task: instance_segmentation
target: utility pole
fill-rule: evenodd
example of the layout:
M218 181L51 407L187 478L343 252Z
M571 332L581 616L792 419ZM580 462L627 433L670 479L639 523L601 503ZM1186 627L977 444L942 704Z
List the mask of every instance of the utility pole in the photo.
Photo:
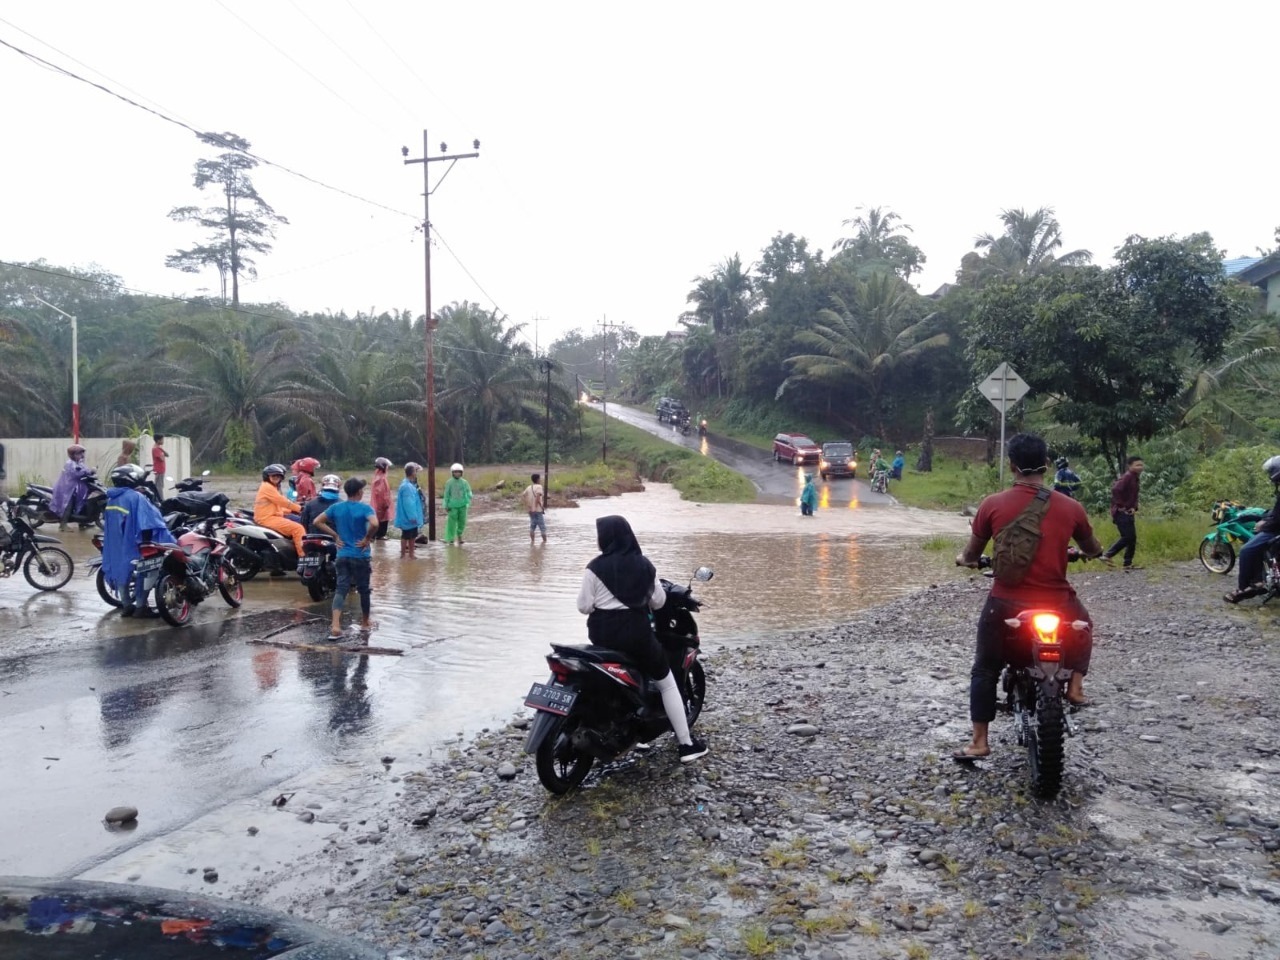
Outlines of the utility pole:
M607 463L607 408L608 380L609 337L612 330L622 325L607 323L607 317L603 317L599 325L602 332L602 347L601 351L602 363L602 389L601 394L603 418L602 423L602 463Z
M80 411L78 397L78 337L77 318L33 294L33 299L58 313L70 321L72 354L72 427L73 443L78 444L80 440Z
M544 491L544 505L549 499L550 486L549 481L549 452L551 432L551 377L553 365L551 359L545 359L540 362L546 375L546 411L545 434L543 487Z
M429 182L429 162L451 161L435 187L440 185L459 159L479 157L479 139L472 140L475 152L449 155L444 141L440 143L441 156L429 157L428 130L423 129L423 157L410 159L408 146L401 147L404 165L421 163L423 167L424 216L423 220L425 295L424 329L425 349L426 446L428 485L427 512L429 542L436 540L435 475L435 405L433 335L437 323L432 312L431 267L431 243L429 209L429 196L434 191Z

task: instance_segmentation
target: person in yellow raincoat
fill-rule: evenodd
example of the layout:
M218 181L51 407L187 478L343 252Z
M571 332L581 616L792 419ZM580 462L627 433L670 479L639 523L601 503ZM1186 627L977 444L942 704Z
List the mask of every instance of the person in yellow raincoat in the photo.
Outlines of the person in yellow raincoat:
M462 546L469 506L472 500L472 491L468 481L463 478L463 465L455 462L451 467L451 477L445 484L443 495L443 504L447 513L445 544L457 543Z
M279 489L286 473L284 466L278 463L269 465L262 470L263 481L256 494L254 505L254 523L292 538L298 557L303 555L302 543L305 530L300 523L287 519L288 515L295 513L296 505Z

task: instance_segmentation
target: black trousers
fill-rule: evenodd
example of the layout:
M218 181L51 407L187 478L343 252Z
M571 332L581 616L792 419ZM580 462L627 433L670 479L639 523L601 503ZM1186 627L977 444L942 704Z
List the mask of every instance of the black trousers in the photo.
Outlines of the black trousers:
M995 718L999 676L1005 664L1021 665L1030 664L1031 652L1028 639L1009 628L1005 621L1028 607L1026 603L989 597L980 615L977 632L977 644L970 685L970 714L972 722L989 723ZM1059 633L1063 640L1063 667L1084 675L1088 673L1092 650L1092 629L1081 632L1064 629ZM1054 607L1066 625L1075 620L1091 621L1088 612L1077 597Z
M1123 565L1127 567L1132 565L1137 544L1135 515L1127 513L1117 513L1113 520L1119 532L1119 538L1103 555L1110 558L1124 550Z

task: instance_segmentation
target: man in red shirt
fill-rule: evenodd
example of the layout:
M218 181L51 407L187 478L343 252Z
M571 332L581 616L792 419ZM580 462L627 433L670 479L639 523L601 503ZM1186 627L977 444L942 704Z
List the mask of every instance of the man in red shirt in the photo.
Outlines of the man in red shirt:
M977 645L970 686L970 711L973 728L972 741L953 755L956 760L970 760L989 756L988 727L996 712L997 687L1000 671L1007 662L1025 662L1031 651L1015 648L1006 620L1029 608L1046 608L1058 611L1064 621L1092 621L1067 580L1068 547L1073 539L1087 558L1100 556L1103 549L1092 530L1082 504L1058 492L1051 492L1034 558L1022 582L1012 587L996 579L981 613L977 631ZM1007 451L1015 482L1010 489L985 497L972 524L971 537L955 563L975 568L989 540L1016 518L1043 487L1048 464L1048 450L1044 439L1032 434L1019 434L1008 440ZM1084 706L1083 679L1088 670L1092 647L1091 629L1074 633L1075 641L1066 647L1063 666L1073 671L1066 696L1069 702Z
M1119 539L1103 554L1103 559L1108 562L1123 549L1123 567L1126 572L1135 569L1134 558L1137 543L1136 532L1136 514L1139 504L1140 477L1145 468L1142 457L1130 456L1126 462L1126 469L1112 486L1111 517L1119 532Z
M165 436L160 434L155 434L151 453L152 461L152 475L151 480L160 499L166 497L165 488L167 453L163 447Z

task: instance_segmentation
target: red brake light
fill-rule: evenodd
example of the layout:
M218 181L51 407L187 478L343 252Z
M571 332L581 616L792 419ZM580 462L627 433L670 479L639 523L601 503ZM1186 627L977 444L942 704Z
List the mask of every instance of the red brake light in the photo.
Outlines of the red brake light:
M1058 644L1057 630L1060 624L1060 617L1051 613L1041 613L1033 616L1032 623L1038 639L1043 643Z

